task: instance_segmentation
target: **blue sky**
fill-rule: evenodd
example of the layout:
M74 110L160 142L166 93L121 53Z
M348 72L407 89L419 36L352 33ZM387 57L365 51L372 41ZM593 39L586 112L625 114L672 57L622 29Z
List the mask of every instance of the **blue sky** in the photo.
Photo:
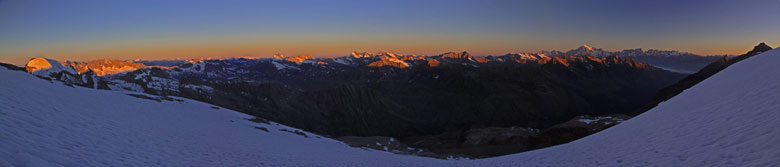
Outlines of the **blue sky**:
M373 0L347 1L295 0L284 1L238 0L172 0L168 1L150 0L118 1L90 0L1 0L0 5L0 62L22 63L31 57L47 57L63 60L116 59L157 59L203 57L249 56L267 57L279 51L288 55L311 54L317 56L339 56L354 51L388 51L409 54L434 54L449 51L469 51L477 55L500 54L522 51L565 50L585 44L612 50L635 48L673 49L703 54L739 54L762 41L774 46L780 43L780 1L774 0L649 0L645 1L623 0L558 0L536 1L512 0L416 0L377 1Z

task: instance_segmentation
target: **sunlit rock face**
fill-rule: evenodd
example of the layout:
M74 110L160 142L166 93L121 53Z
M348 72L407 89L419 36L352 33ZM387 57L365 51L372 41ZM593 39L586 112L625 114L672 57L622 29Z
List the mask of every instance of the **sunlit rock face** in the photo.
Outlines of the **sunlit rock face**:
M43 58L33 58L27 63L25 68L27 72L31 73L42 70L49 69L51 68L51 63L45 59Z
M410 67L409 66L409 64L399 59L393 55L388 55L390 56L382 56L381 55L380 60L372 62L367 66L374 67L381 67L388 66L396 68L401 68L401 69Z
M55 60L44 58L33 58L26 64L25 68L27 72L37 75L42 76L48 76L54 73L66 72L72 74L76 74L76 73L72 68L63 66L62 64Z
M433 59L429 60L427 60L427 62L428 66L432 67L436 67L440 66L441 62L437 60Z
M117 60L91 60L93 61L81 62L66 62L65 66L69 66L74 68L78 74L82 74L91 70L98 76L102 76L114 74L131 71L146 67L143 63L135 63L127 61Z
M313 56L309 55L305 55L307 56L299 56L289 57L285 58L285 60L290 62L301 63L306 60L310 60L314 59Z
M92 71L95 75L102 76L132 71L147 67L147 66L141 63L135 63L127 61L117 60L95 60L84 62L78 62L68 61L63 64L56 60L44 58L33 58L26 64L25 69L27 72L41 76L48 76L52 73L66 72L72 74L83 74Z
M34 75L38 76L42 78L61 81L68 85L74 85L86 87L91 88L97 88L97 80L94 73L92 71L88 71L83 73L78 73L70 66L66 66L55 60L44 58L33 58L26 64L25 69L26 71Z
M474 59L472 55L465 51L460 53L454 52L449 52L439 55L437 58L448 60L468 61Z

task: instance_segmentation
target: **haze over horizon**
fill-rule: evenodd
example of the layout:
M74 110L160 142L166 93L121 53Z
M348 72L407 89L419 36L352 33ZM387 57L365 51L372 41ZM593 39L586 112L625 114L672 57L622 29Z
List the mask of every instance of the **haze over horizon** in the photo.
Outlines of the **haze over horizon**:
M584 44L613 51L636 48L676 50L704 55L742 54L761 41L774 46L780 43L780 21L780 2L773 0L730 1L726 0L701 1L621 1L617 0L583 1L441 1L312 1L226 1L212 2L199 0L187 1L148 1L116 2L90 0L60 1L36 1L2 0L0 4L0 55L0 62L23 64L32 57L46 57L63 60L122 59L126 60L248 56L269 57L275 53L282 53L286 55L342 56L354 51L378 52L383 51L399 53L432 55L452 51L468 51L476 55L495 55L513 52L534 52L542 50L568 50Z

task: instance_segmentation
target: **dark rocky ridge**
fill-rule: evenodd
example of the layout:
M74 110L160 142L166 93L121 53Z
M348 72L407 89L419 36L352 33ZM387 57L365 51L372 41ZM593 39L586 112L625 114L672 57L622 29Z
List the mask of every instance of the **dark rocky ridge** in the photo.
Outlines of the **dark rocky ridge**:
M25 68L10 64L4 63L0 63L0 66L4 67L10 70L19 71L26 71L26 69Z

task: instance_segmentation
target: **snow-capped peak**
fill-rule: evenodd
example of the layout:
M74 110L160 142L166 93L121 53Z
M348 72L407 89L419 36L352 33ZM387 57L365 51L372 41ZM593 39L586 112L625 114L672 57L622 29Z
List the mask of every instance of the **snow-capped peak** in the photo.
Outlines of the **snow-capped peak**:
M351 53L351 57L356 58L371 58L379 56L386 56L395 57L400 56L397 54L385 52L370 53L368 52L360 52L354 51Z
M593 56L597 57L608 56L612 53L602 50L604 49L599 48L595 48L587 45L583 45L579 47L579 48L571 50L565 53L568 55L577 56Z
M32 58L32 59L28 61L25 67L26 71L33 74L40 76L47 76L47 77L52 73L58 73L63 71L68 72L72 74L76 74L75 70L72 68L63 66L62 64L55 60L46 58Z
M284 59L285 56L281 53L275 53L272 58L280 60Z
M297 56L284 58L284 60L291 62L294 62L299 64L302 63L307 60L312 60L315 58L309 54L310 55L301 56Z
M590 51L594 50L594 48L590 46L586 45L582 45L581 47L580 45L580 48L586 50Z
M359 53L355 51L354 51L351 53L351 57L356 58L364 58L369 55L365 52Z

